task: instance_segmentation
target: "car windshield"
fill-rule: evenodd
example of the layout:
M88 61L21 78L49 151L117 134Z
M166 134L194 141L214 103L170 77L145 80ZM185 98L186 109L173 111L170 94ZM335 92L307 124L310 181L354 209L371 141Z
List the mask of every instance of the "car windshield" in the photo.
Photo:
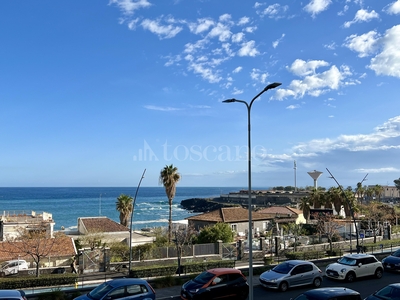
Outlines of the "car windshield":
M392 256L399 257L400 257L400 249L396 251L392 254Z
M400 296L400 290L391 286L386 286L374 294L376 296L382 299L398 299Z
M210 281L215 275L215 274L206 271L200 274L192 280L194 281L201 284L204 284Z
M87 295L92 299L98 300L100 299L110 291L110 290L114 288L111 286L106 282L97 287L89 293Z
M277 265L277 266L272 269L274 272L283 274L287 274L291 271L294 266L295 265L285 262L287 263L282 263Z
M343 257L338 261L339 263L344 265L355 266L357 262L356 259L351 258L347 257L343 256L345 257Z

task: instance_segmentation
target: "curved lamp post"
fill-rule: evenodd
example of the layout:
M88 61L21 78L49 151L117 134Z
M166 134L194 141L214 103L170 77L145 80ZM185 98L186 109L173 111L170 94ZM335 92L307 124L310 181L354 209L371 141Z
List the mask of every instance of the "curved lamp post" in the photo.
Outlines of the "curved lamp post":
M258 94L253 98L249 104L246 101L234 99L228 99L223 101L223 103L239 102L245 104L247 108L248 118L248 209L249 213L248 218L248 233L249 255L249 277L248 275L249 283L249 300L253 300L253 264L252 241L252 207L251 184L251 129L250 114L252 105L255 100L265 92L270 89L276 88L282 84L274 82L268 85Z
M130 223L130 227L129 250L129 264L128 275L130 275L132 260L132 227L134 208L136 199L142 180L144 177L146 170L145 168L136 190L132 205L132 210Z

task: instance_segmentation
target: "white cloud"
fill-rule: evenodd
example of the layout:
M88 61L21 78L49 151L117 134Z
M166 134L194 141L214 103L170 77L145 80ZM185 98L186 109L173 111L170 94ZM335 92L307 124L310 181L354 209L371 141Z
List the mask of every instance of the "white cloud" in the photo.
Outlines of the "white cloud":
M289 84L287 89L283 89L281 88L277 90L273 99L282 100L287 97L302 98L305 94L315 97L319 96L329 91L339 89L340 85L351 84L356 84L353 82L343 82L348 76L352 75L348 66L343 65L339 68L336 66L332 66L324 72L317 73L317 69L323 67L328 67L329 63L322 61L310 61L306 62L297 58L287 70L300 77L303 77L299 80L294 80Z
M304 8L304 10L311 14L314 17L318 14L326 10L331 3L331 0L311 0Z
M363 34L359 36L355 35L352 35L346 38L344 45L346 47L353 51L358 52L358 56L361 57L365 57L370 55L376 51L378 43L379 36L377 32L375 31L370 31L370 32Z
M240 19L238 23L238 25L244 25L248 23L249 23L250 19L247 17L244 17L240 18Z
M307 62L300 59L296 59L289 68L288 66L287 69L294 74L298 76L305 76L313 74L315 74L315 70L320 67L329 66L329 63L325 62L326 61L317 60L309 61Z
M161 39L171 38L177 35L183 28L179 26L175 26L171 24L167 25L162 25L160 24L160 20L152 20L146 19L141 22L141 26L145 29L146 29L155 34L159 36L160 40Z
M211 19L207 18L197 19L197 23L190 23L188 24L189 28L189 30L195 34L199 34L205 31L208 31L210 27L214 26L215 24L215 22Z
M240 90L235 87L234 88L234 89L232 93L234 95L236 95L243 94L243 90Z
M218 37L219 41L223 42L227 40L231 37L232 33L230 30L230 27L226 24L220 23L219 21L216 26L212 28L208 35L210 38Z
M400 0L398 0L396 1L391 3L384 8L384 11L389 14L400 14Z
M265 83L269 75L268 73L265 73L258 69L253 68L250 74L251 79L258 82Z
M397 25L386 31L385 35L381 38L380 43L382 47L382 51L372 59L370 65L367 67L375 71L377 75L386 75L395 77L400 78L400 53L399 49L400 41L400 25Z
M152 105L146 105L143 107L149 110L166 111L174 111L183 110L179 108L167 107L163 107Z
M251 57L255 56L259 54L259 52L255 47L255 41L251 40L253 41L249 41L242 44L240 49L238 51L238 55L241 56L251 56Z
M347 28L356 23L367 22L371 21L372 19L379 18L379 14L377 13L373 10L370 12L366 11L368 10L361 9L359 10L358 10L353 20L344 23L344 27Z
M400 170L400 169L391 167L387 167L389 168L385 168L367 169L355 169L356 172L363 173L371 174L378 173L378 174L380 173L395 172L399 172Z
M382 125L375 128L373 132L369 134L347 135L341 135L333 139L325 138L327 139L317 139L309 141L305 143L301 143L293 147L292 151L297 154L302 153L327 153L336 150L359 151L384 150L393 149L400 149L400 147L394 138L400 137L400 116L398 116L390 119Z
M233 34L232 37L232 42L237 43L239 43L243 41L244 39L244 35L245 37L244 33L240 32L240 33Z
M152 5L149 1L145 0L110 0L109 4L116 4L124 14L129 15L133 14L136 10L143 8L148 7Z
M293 110L301 107L299 106L301 105L295 104L297 105L290 105L286 107L286 109Z
M276 48L283 39L285 36L285 34L282 34L280 38L272 43L274 49L275 48Z
M242 69L242 67L240 66L236 68L233 70L233 73L239 73Z
M277 3L274 4L268 6L268 7L261 11L257 11L257 13L261 16L266 16L270 18L277 19L283 18L283 15L281 15L287 11L289 7L286 5L283 6Z

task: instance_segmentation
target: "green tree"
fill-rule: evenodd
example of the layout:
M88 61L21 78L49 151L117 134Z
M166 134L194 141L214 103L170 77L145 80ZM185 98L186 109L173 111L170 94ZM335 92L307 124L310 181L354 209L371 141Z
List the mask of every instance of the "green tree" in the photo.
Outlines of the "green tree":
M324 191L323 193L320 189L316 189L314 188L310 194L310 201L315 209L320 208L324 201L323 196L324 198Z
M302 210L304 218L305 218L307 222L308 222L310 215L310 205L309 201L310 201L308 197L303 197L300 199L299 208L301 210Z
M364 192L365 192L361 182L358 182L357 185L357 187L355 192L360 203L363 203L363 198Z
M341 210L343 203L345 200L342 195L341 189L337 187L331 187L330 189L329 187L327 194L327 198L329 198L331 203L333 203L334 208L337 214L339 214Z
M379 203L380 201L381 203L381 196L384 191L384 188L380 185L376 184L378 185L375 185L374 189L375 193L375 196Z
M370 187L365 186L364 188L364 192L369 203L372 199L373 194L374 196L374 189Z
M197 237L196 242L199 243L214 243L218 241L218 240L222 240L222 242L227 243L232 242L234 238L234 233L228 223L224 223L220 222L222 223L217 223L214 225L209 225L205 227L202 229Z
M181 177L182 176L178 173L178 169L171 164L172 165L167 165L161 170L159 178L159 182L164 186L169 203L169 209L168 232L168 240L169 244L171 242L172 232L172 203L176 193L176 186L179 181L180 181Z
M397 189L400 191L400 178L395 180L394 179L394 183Z
M120 215L119 214L120 224L121 224L127 227L129 223L130 219L131 213L133 213L133 199L130 195L121 194L117 199L116 204L116 208Z

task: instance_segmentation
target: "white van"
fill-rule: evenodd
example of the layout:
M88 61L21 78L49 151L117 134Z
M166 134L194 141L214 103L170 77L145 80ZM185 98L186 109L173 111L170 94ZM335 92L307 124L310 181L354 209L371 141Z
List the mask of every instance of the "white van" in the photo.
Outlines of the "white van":
M28 269L28 265L26 261L21 259L19 260L12 260L1 263L0 268L0 272L2 272L6 275L17 274L19 270L23 270Z

